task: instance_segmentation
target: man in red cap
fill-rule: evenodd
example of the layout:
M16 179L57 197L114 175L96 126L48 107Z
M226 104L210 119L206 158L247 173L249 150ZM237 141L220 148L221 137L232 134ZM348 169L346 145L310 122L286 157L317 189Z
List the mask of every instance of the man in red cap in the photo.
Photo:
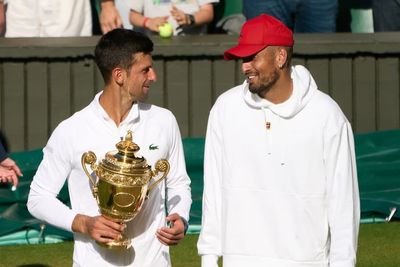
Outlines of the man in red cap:
M294 43L292 33L283 23L271 16L263 14L246 22L242 28L238 45L224 52L225 59L241 59L243 72L247 78L244 83L229 90L220 96L211 110L207 130L204 169L204 184L202 228L198 243L198 251L202 258L202 267L216 267L218 258L222 255L224 267L312 267L355 267L360 211L353 133L350 124L337 104L327 95L320 91L308 70L302 66L291 66L292 49Z

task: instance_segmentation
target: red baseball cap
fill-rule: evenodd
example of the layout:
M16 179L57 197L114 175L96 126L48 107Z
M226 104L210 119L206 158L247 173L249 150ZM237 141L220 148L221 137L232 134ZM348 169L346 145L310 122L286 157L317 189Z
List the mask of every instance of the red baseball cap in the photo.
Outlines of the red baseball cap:
M247 57L255 54L262 50L268 46L293 46L294 42L292 31L280 21L274 17L266 14L262 14L245 22L241 30L239 38L238 45L225 51L224 54L224 59L228 60Z

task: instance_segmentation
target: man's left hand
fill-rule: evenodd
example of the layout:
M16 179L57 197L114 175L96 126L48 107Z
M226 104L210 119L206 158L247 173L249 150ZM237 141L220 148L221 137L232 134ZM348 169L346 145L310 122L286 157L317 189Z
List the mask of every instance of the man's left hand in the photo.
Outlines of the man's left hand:
M184 223L182 219L177 213L174 213L166 217L166 219L169 223L171 227L163 227L159 229L158 230L156 234L157 237L159 241L163 244L168 246L177 245L184 236L184 231L185 227Z
M188 20L187 15L180 9L178 8L174 5L173 4L170 12L173 17L177 22L180 26L187 25L191 22L189 21Z

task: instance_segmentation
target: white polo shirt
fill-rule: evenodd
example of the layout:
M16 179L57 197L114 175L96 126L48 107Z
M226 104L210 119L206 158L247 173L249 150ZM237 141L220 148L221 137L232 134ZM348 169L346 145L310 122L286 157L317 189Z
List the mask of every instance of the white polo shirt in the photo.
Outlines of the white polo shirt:
M171 112L163 108L144 103L134 104L125 120L117 127L113 121L99 104L100 92L88 106L61 123L54 131L43 151L44 157L32 182L28 202L28 208L32 215L48 223L71 232L71 227L74 217L78 214L93 216L99 215L99 209L91 191L91 185L81 166L81 157L84 152L93 151L97 156L99 162L108 151L116 150L115 144L125 137L128 130L133 130L133 141L140 146L139 154L145 157L148 164L154 167L156 161L163 158L168 160L171 167L165 183L161 183L151 191L149 199L145 203L139 213L127 226L125 233L132 241L133 248L125 251L117 251L101 247L89 237L78 233L74 234L75 243L73 256L74 266L133 266L137 267L152 266L170 266L169 248L161 244L155 235L158 228L165 226L166 208L169 213L177 213L188 221L191 202L190 180L186 172L183 150L179 129L175 118ZM66 206L56 198L66 180L68 184L72 209Z

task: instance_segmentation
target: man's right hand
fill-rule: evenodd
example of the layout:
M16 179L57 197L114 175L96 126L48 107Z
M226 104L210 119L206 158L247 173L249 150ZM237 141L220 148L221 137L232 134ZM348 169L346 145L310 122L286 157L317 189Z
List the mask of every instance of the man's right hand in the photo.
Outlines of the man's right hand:
M154 32L159 32L159 27L168 22L168 16L162 16L164 17L159 17L149 18L145 26L147 27L144 27Z
M120 224L112 221L108 219L103 216L98 216L92 217L84 215L79 214L75 216L72 225L72 231L89 235L93 239L98 242L103 243L107 243L112 241L121 239L123 230L126 228L126 224Z

